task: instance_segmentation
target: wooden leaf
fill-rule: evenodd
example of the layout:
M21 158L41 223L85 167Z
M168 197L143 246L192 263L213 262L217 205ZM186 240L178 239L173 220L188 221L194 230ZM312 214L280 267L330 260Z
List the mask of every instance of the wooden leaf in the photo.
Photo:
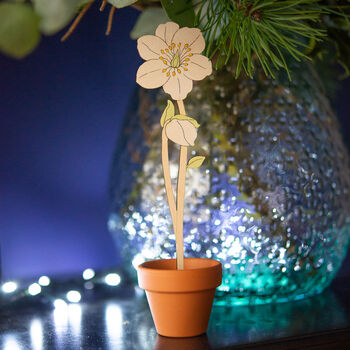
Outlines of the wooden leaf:
M185 115L178 114L178 115L173 116L172 119L185 120L189 121L190 122L197 128L201 125L195 120L195 119Z
M166 122L167 121L173 118L175 113L175 108L173 103L169 100L167 102L167 106L164 111L161 117L160 123L162 127L163 127Z
M195 156L188 161L187 168L197 168L201 166L205 159L205 157L203 156Z

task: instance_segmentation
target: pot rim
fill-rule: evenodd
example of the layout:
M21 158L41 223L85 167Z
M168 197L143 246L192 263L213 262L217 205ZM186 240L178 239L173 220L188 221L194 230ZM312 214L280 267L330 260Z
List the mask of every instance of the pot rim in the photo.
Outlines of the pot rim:
M196 258L185 258L184 260L185 270L176 270L176 259L161 259L148 261L143 263L137 267L139 286L147 291L166 292L182 292L199 291L211 289L214 289L221 284L222 276L222 266L220 262L214 259Z
M157 266L152 266L155 265L159 265L159 263L166 262L175 262L176 264L176 259L157 259L146 261L138 265L137 269L140 270L144 269L147 270L152 270L159 271L157 270L166 271L170 271L178 273L182 273L186 271L190 271L206 269L216 269L218 265L222 265L221 264L218 260L213 259L201 258L184 258L184 264L185 266L187 261L188 262L190 261L195 262L206 263L210 263L211 265L203 266L205 265L195 268L186 268L186 265L183 270L179 270L172 268L157 268Z

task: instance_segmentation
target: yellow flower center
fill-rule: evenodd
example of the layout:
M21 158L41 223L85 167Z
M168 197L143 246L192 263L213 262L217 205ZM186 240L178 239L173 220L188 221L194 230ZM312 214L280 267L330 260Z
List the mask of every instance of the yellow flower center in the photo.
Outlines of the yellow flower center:
M180 66L180 62L179 51L178 49L176 53L173 57L170 63L170 66L174 68L178 68Z

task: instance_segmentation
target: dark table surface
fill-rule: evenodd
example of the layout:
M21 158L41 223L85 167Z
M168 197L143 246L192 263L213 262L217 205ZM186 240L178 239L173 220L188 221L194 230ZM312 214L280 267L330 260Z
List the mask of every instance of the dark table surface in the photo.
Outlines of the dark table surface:
M251 306L220 307L214 306L207 334L199 337L179 339L174 339L158 336L155 330L146 299L142 291L136 287L123 286L116 289L115 297L101 300L64 306L51 310L43 310L35 307L0 310L0 349L8 350L81 349L156 350L256 349L350 349L350 278L335 281L329 289L319 296L291 303Z

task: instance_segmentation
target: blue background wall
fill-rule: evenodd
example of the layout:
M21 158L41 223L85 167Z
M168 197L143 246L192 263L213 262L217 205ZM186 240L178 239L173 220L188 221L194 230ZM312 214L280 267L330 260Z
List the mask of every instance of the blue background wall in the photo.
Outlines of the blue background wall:
M108 12L100 13L95 5L88 13L71 37L64 44L59 41L62 34L44 38L37 50L23 61L16 61L0 55L0 221L0 238L4 278L20 277L48 273L52 274L79 271L89 266L99 268L118 264L118 256L106 227L108 204L107 188L109 167L116 138L130 94L134 88L136 71L140 63L135 42L128 37L138 13L134 9L117 10L110 38L104 35L107 22Z
M118 264L119 260L114 244L106 228L108 209L107 183L113 149L130 94L133 90L136 70L141 62L136 49L136 43L129 38L129 33L138 14L136 10L128 9L117 10L111 36L104 37L108 13L99 13L95 4L70 38L63 45L59 40L62 33L53 37L43 38L39 48L31 55L22 61L16 61L0 55L0 237L3 279L50 274L74 273L87 267L102 268ZM346 135L349 103L349 82L344 82L343 87L339 92L336 106Z

